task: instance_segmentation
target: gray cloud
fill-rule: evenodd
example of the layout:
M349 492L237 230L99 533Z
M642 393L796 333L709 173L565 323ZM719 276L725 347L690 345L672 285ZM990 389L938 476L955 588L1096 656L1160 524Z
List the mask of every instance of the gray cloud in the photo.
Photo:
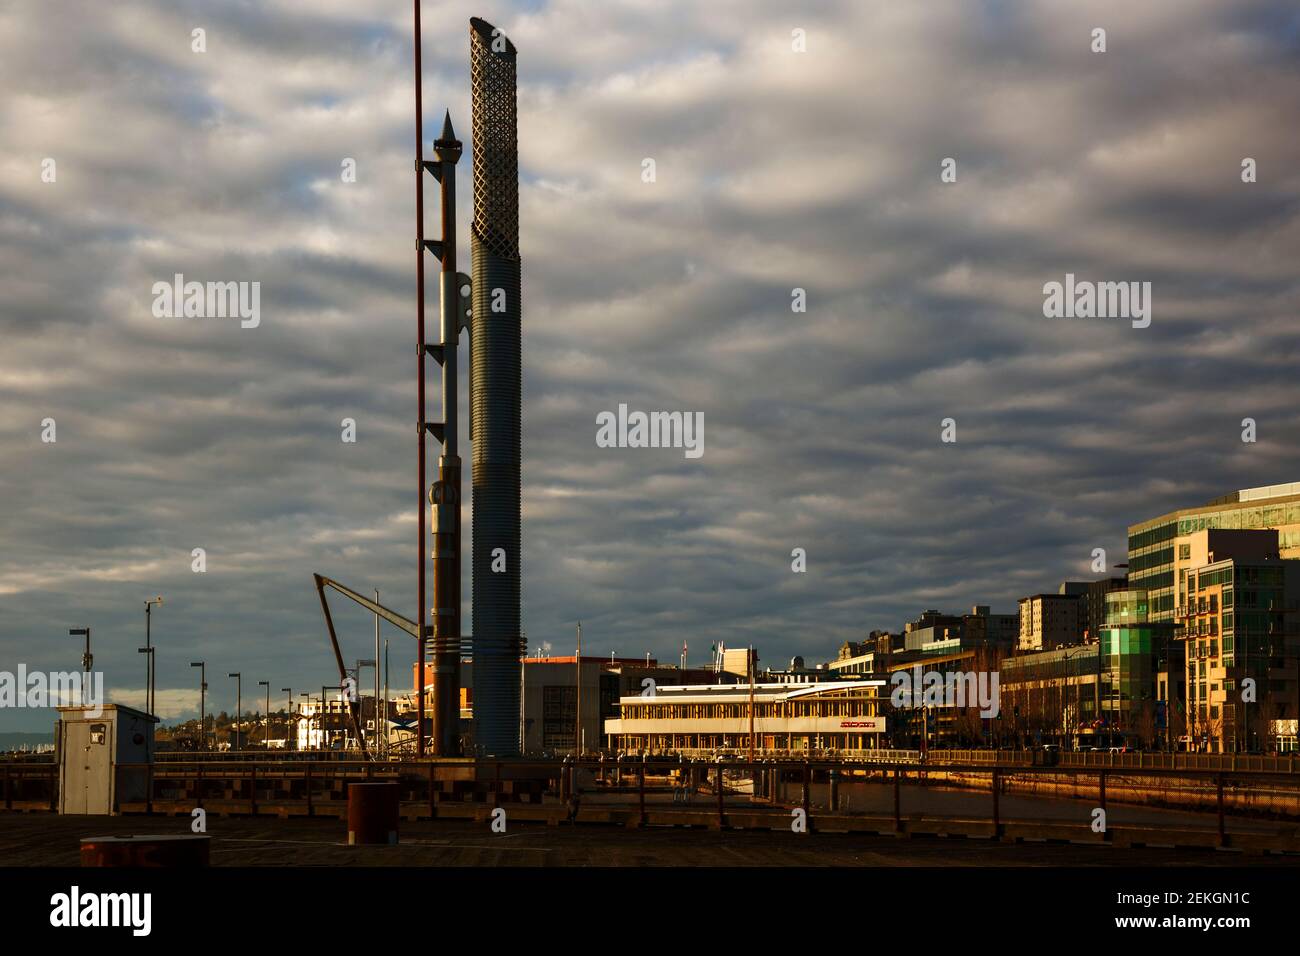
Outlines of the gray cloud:
M828 657L839 642L931 607L1012 606L1017 597L1087 573L1094 546L1122 561L1126 524L1233 489L1296 478L1293 359L1297 350L1300 148L1293 133L1300 20L1285 2L915 3L557 3L426 3L426 139L435 136L445 104L468 141L467 16L483 14L519 46L525 346L525 619L529 644L568 648L576 618L592 650L675 658L684 638L697 661L712 642L755 643L766 660ZM49 1L0 11L0 333L0 541L0 666L75 667L79 652L66 627L89 623L111 687L139 684L143 598L158 592L159 684L181 708L193 659L298 691L332 679L310 572L323 571L414 612L414 278L409 5L405 0L287 0L254 4ZM1154 324L1042 318L1042 284L1065 275L1153 282ZM706 454L596 448L594 416L619 405L704 412ZM180 271L189 279L261 281L263 324L153 318L150 287ZM370 656L366 615L340 608L349 657ZM391 631L395 684L409 681L410 639ZM233 706L233 681L211 677L218 708ZM1242 445L1239 421L1260 421L1260 444ZM1240 183L1241 157L1258 159L1260 182ZM808 549L809 574L790 573L791 548ZM958 444L939 443L939 421L957 418ZM939 162L957 158L958 184L940 184ZM339 442L341 418L358 420L358 444ZM1108 53L1089 52L1092 27L1108 29ZM208 573L190 573L191 548L207 549ZM789 311L794 286L808 290L808 313ZM208 53L190 52L190 29L207 30ZM58 421L57 445L38 439L44 417ZM40 182L43 158L58 161L58 183ZM808 53L790 51L793 28L807 30ZM357 184L338 177L345 156L357 160ZM657 183L641 182L642 158L657 160Z

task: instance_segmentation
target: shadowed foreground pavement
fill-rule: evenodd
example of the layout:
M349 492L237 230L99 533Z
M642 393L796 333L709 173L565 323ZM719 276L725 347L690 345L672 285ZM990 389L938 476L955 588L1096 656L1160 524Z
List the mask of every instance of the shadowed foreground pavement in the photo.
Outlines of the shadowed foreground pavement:
M328 819L267 819L208 817L212 865L223 866L659 866L1300 866L1300 857L1264 856L1221 851L1101 847L1037 843L1012 844L965 838L901 838L864 834L786 834L780 832L658 828L639 830L593 825L550 827L532 824L513 825L506 834L493 834L486 823L448 820L402 824L400 845L392 847L347 847L343 821ZM88 817L15 814L0 816L0 861L7 866L78 866L80 839L88 836L190 833L188 818Z

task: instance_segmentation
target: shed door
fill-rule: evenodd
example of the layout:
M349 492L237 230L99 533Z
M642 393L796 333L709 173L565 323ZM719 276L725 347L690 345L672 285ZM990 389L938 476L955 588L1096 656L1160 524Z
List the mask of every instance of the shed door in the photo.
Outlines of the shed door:
M114 745L114 724L109 720L87 722L83 726L87 728L84 767L84 814L109 814L112 810L111 802L112 784L111 776L113 764L111 757Z
M89 738L88 723L73 721L64 721L62 725L63 735L63 744L61 792L62 813L71 814L86 814L86 791L85 778Z

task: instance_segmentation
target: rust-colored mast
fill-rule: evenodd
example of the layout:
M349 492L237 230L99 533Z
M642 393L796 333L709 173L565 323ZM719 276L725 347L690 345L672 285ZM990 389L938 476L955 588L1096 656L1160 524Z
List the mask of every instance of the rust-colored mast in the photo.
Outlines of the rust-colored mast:
M414 58L416 154L417 278L417 358L418 486L417 506L418 514L418 561L417 588L418 660L416 690L418 696L417 729L417 757L424 757L426 628L425 623L425 523L424 500L426 483L425 406L425 294L423 178L421 20L421 0L413 0L414 20Z

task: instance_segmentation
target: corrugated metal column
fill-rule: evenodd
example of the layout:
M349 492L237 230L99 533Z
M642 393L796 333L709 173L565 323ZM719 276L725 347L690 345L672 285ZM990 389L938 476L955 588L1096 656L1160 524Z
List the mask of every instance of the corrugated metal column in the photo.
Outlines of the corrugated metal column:
M477 18L470 20L474 215L471 233L473 332L471 338L473 671L475 744L481 754L512 755L520 753L521 611L520 575L521 405L521 266L518 241L518 169L516 109L516 51L511 41L489 24Z

